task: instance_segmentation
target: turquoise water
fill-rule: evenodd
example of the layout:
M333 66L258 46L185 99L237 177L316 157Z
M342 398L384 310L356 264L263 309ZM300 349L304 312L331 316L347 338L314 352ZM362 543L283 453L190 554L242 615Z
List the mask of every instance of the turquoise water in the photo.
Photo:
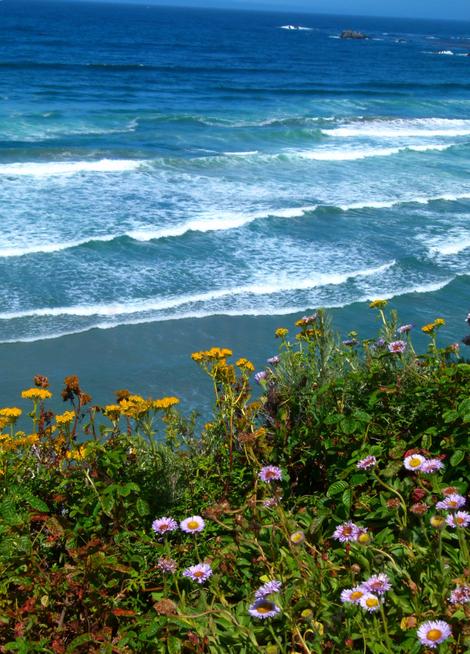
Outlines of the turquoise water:
M344 333L359 324L370 331L373 318L361 316L364 301L376 297L391 297L406 321L419 324L440 314L448 320L443 337L458 341L465 333L464 318L469 310L470 210L470 24L279 14L166 9L154 7L4 0L0 5L0 353L7 375L0 383L1 398L8 402L33 373L81 373L99 402L124 385L141 392L179 392L190 405L198 405L201 386L188 356L191 350L216 344L237 347L261 365L274 346L270 329L318 306L334 307L338 326ZM347 28L364 30L371 38L366 41L342 41L337 35ZM292 23L305 29L282 29Z

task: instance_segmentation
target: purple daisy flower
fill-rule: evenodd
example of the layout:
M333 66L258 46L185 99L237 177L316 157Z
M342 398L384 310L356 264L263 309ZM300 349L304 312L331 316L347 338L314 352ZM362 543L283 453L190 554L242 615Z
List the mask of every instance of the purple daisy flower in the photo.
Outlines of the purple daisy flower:
M453 514L447 515L446 520L447 525L453 528L466 528L470 523L470 513L463 511L458 511Z
M457 586L451 593L448 601L452 604L462 604L470 602L470 586L465 585L461 586Z
M367 592L360 598L359 603L361 607L369 612L374 612L380 609L380 600L378 596L369 592Z
M449 625L444 621L438 620L436 621L428 621L424 623L418 628L417 633L418 638L421 644L425 645L433 649L439 644L443 642L451 636L451 630Z
M265 619L273 617L280 613L281 609L275 604L266 598L262 598L257 600L249 606L248 612L251 616L260 619Z
M158 534L164 534L178 529L178 525L176 521L172 518L167 517L163 517L154 520L152 524L152 529Z
M404 334L408 333L412 330L414 325L412 324L406 324L401 326L397 329L397 333L400 334Z
M357 339L347 339L342 341L343 345L351 347L355 346L358 342Z
M255 599L257 600L262 599L266 597L271 594L280 592L282 585L281 581L273 580L266 583L259 587L255 594Z
M341 602L348 603L359 604L361 599L366 592L366 591L361 584L350 589L344 589L341 593Z
M258 476L263 482L271 483L273 481L282 481L282 470L276 466L269 465L265 466L259 471Z
M191 566L183 571L183 576L187 577L200 584L203 584L213 573L210 565L205 563L201 563Z
M388 344L388 348L389 352L397 354L403 353L406 349L407 345L405 344L407 343L402 340L398 340L392 342Z
M177 563L173 559L165 557L158 558L157 566L162 572L167 574L171 574L175 572L177 568Z
M454 510L458 509L462 507L466 504L466 498L458 493L453 493L449 495L443 500L436 503L436 509L447 510Z
M266 379L267 375L267 372L265 371L261 371L257 373L254 376L255 381L259 384Z
M358 537L361 532L361 529L351 521L347 521L336 528L333 534L333 538L343 543L348 542L357 541Z
M202 517L196 515L185 519L180 523L180 529L186 533L194 533L202 531L205 527L205 523Z
M271 365L277 365L280 361L280 357L276 355L267 359L267 363Z
M356 468L363 470L365 470L369 469L373 467L377 464L377 460L375 456L371 455L370 455L360 460L356 463Z
M383 573L379 573L381 574L371 576L368 580L365 581L362 585L368 592L373 593L378 595L382 595L392 587L389 579L387 575Z
M419 468L420 472L426 474L430 474L438 471L444 468L444 465L441 460L436 458L425 460Z

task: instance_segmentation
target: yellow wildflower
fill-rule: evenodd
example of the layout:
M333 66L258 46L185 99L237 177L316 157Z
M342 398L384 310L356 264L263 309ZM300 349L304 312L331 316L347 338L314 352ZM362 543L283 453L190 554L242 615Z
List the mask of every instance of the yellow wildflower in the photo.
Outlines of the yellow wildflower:
M240 358L236 363L237 367L244 368L252 373L255 369L253 363L245 358Z
M209 350L205 351L196 352L191 355L192 359L197 362L213 359L217 360L221 360L233 355L231 349L216 347L214 347Z
M440 326L445 325L445 320L442 318L436 318L434 322L435 327L436 326Z
M288 329L286 328L277 328L275 331L275 337L280 338L284 338L288 333Z
M108 417L113 421L118 419L121 413L121 406L118 404L112 404L104 407L104 414Z
M421 332L422 331L425 333L432 333L434 330L436 326L434 322L432 323L427 324L421 328Z
M136 395L132 395L127 399L122 400L119 405L121 413L126 416L136 418L147 411L152 406L152 402L144 400L141 396Z
M85 458L86 456L86 445L82 445L72 450L68 450L66 453L66 458L70 459L81 460Z
M0 417L2 420L3 425L8 424L14 424L21 415L22 414L22 410L13 406L12 408L6 408L0 409Z
M377 299L370 302L369 307L370 308L372 309L377 308L381 309L386 307L388 303L387 300L383 299Z
M55 417L57 425L67 425L71 423L75 418L75 413L72 411L66 411L62 414L56 415Z
M155 400L152 403L152 407L156 410L167 409L179 403L180 401L178 398L170 396Z
M30 388L30 389L22 391L21 396L24 399L30 399L34 401L43 401L52 397L52 393L46 389L40 388Z

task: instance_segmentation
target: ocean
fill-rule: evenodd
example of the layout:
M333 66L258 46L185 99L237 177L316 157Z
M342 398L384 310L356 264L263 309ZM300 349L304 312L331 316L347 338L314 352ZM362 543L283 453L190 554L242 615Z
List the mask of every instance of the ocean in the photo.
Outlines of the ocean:
M470 307L470 23L164 8L155 6L44 1L3 0L0 4L0 328L0 402L11 405L35 373L49 374L57 387L65 374L78 373L97 403L111 401L113 390L125 386L143 394L180 394L185 408L205 407L207 386L189 356L192 350L217 344L254 359L259 368L276 347L271 331L316 308L329 307L342 334L359 326L362 337L370 336L376 326L366 300L386 296L405 321L419 326L439 315L446 319L442 342L460 340L467 332L464 319ZM338 37L344 29L362 30L370 39L344 40Z

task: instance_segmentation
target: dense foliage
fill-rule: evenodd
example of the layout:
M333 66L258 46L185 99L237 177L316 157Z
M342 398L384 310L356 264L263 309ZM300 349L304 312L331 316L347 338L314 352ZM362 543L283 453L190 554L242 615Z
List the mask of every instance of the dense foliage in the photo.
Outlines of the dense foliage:
M294 340L283 327L276 331L280 350L254 378L264 392L253 400L250 383L255 367L245 358L230 364L232 351L218 348L192 354L195 362L212 378L215 396L213 416L201 431L195 416L183 418L176 409L177 398L149 399L118 390L115 404L96 408L75 377L66 378L62 396L69 409L55 416L48 409L48 380L40 375L22 395L31 405L32 434L17 431L21 408L0 409L0 652L181 653L285 654L330 653L415 654L434 651L457 654L470 651L470 566L467 539L470 515L467 511L470 409L470 364L460 357L458 345L437 346L441 318L422 328L430 337L427 353L417 355L411 342L411 325L398 326L396 314L386 315L384 300L371 303L381 322L379 337L362 341L353 331L345 342L337 339L323 311L299 320Z

